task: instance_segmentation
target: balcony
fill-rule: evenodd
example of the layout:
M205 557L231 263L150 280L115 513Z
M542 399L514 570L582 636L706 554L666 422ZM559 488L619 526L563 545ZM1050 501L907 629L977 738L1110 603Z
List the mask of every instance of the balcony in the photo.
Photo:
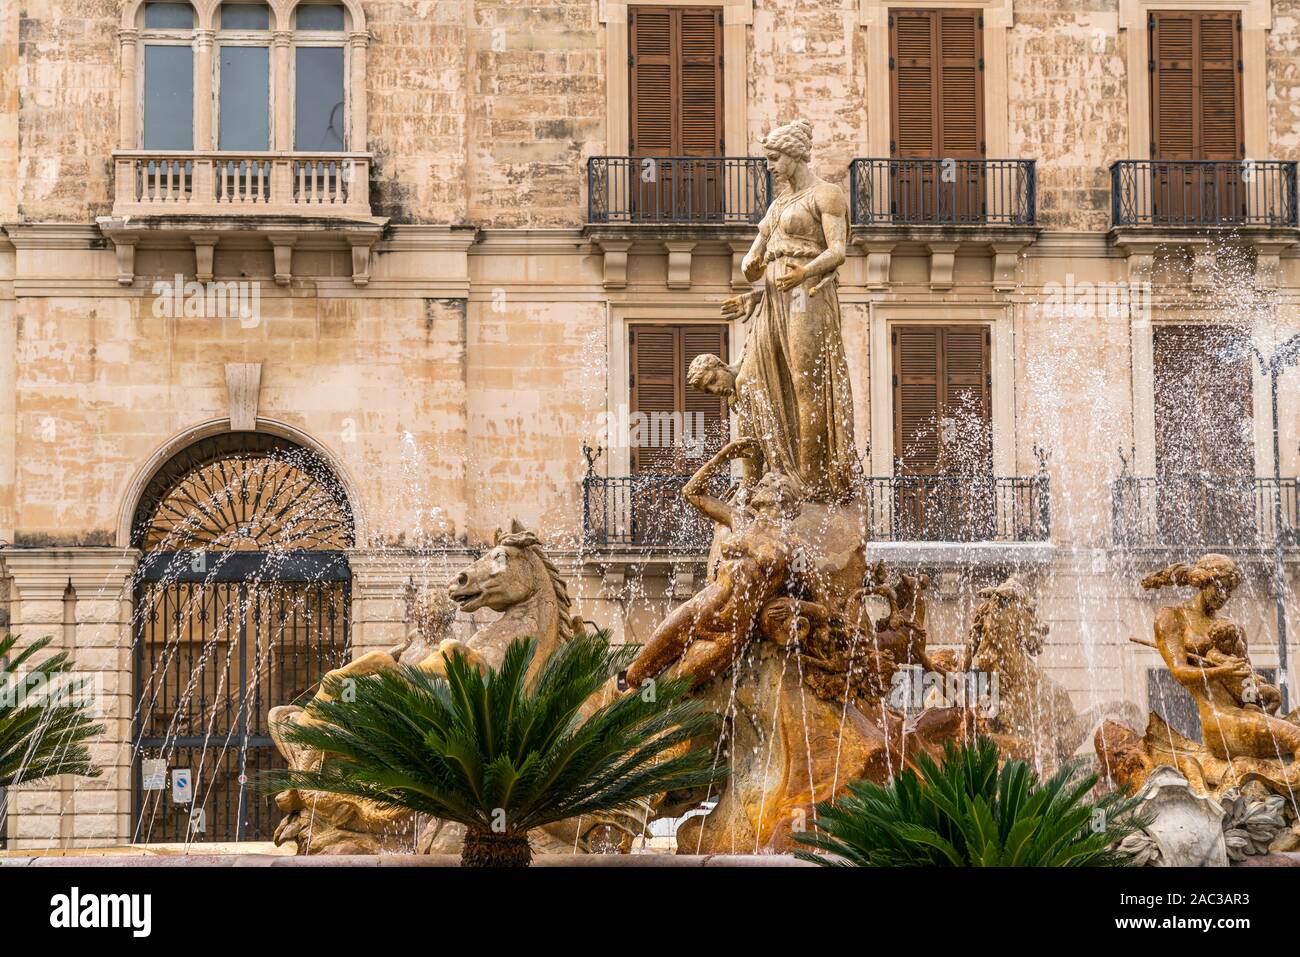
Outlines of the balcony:
M115 171L113 213L98 222L118 250L120 283L129 284L133 279L134 248L152 232L183 232L195 241L196 273L201 282L211 278L211 250L224 235L264 233L274 249L276 282L289 282L292 246L304 233L337 232L353 253L353 280L360 286L369 281L369 252L387 220L370 215L369 178L372 157L369 153L225 152L124 150L113 152Z
M1124 476L1112 481L1112 535L1116 548L1236 549L1256 549L1280 546L1293 548L1300 544L1300 479L1206 474L1180 474L1157 477ZM1275 493L1280 495L1280 523L1275 513Z
M998 160L943 158L857 158L850 165L850 198L853 238L868 255L868 288L881 289L889 287L891 255L902 244L920 245L930 256L930 288L941 291L952 288L955 256L961 246L992 250L994 290L1014 289L1020 251L1036 238L1036 168L1034 160Z
M1254 228L1281 229L1297 227L1297 162L1288 161L1230 161L1120 160L1111 164L1112 223L1115 228L1194 229Z
M772 192L771 177L763 157L659 157L599 156L588 160L588 222L595 225L706 226L756 226L766 211Z
M977 543L1042 543L1050 541L1050 482L1045 473L1033 476L921 475L866 478L868 529L868 541L882 542Z
M757 157L667 157L599 156L588 159L588 214L584 232L602 252L605 289L620 289L626 287L628 255L635 244L656 255L667 254L666 286L670 289L690 289L692 256L698 249L731 254L733 288L748 287L739 265L772 198L772 185L765 158Z
M853 226L960 227L983 227L990 226L1033 227L1036 221L1035 162L1026 160L941 159L880 159L858 158L850 164Z
M1046 474L1023 477L933 475L866 478L863 497L866 539L871 542L1017 545L1050 542L1050 484ZM713 525L682 499L681 490L689 475L606 477L590 475L583 482L584 544L593 548L672 552L705 552L712 541ZM719 498L728 491L725 476L710 491Z
M690 475L642 475L611 477L588 475L583 480L583 526L585 547L616 551L698 554L707 552L712 541L713 523L685 501L680 492ZM728 488L727 478L721 475L711 484L710 493L719 497L725 496Z

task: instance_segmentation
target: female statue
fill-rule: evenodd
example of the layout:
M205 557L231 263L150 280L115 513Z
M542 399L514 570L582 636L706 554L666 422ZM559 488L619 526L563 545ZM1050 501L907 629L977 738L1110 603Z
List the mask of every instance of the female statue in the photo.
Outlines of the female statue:
M856 489L857 458L853 443L852 397L841 330L835 271L844 261L849 219L847 201L841 189L818 178L810 169L811 126L802 120L774 129L763 141L768 167L781 189L761 223L755 241L741 263L748 280L765 279L761 296L749 294L725 301L722 315L731 319L753 311L752 325L734 384L740 434L759 440L764 469L781 472L798 481L807 497L824 502L850 498Z
M1236 564L1226 556L1214 553L1205 555L1192 566L1180 562L1143 579L1143 588L1153 589L1174 585L1195 587L1198 592L1184 603L1161 608L1155 619L1155 642L1170 672L1197 702L1206 748L1218 758L1251 757L1277 760L1300 753L1300 729L1295 713L1284 718L1275 715L1280 697L1275 688L1259 683L1248 659L1240 629L1229 631L1217 615L1242 580ZM1246 681L1260 685L1257 696L1268 710L1243 702L1240 691ZM1224 647L1235 653L1223 654Z

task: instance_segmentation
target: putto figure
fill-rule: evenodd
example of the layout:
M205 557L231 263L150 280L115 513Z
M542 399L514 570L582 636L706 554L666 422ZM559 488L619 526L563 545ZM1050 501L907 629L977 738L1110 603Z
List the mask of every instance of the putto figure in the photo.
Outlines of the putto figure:
M843 343L837 289L837 269L845 260L849 208L843 190L818 178L810 169L811 125L802 120L774 129L763 140L768 166L781 190L759 226L758 234L741 265L749 281L764 280L763 290L726 300L722 309L725 318L751 318L745 353L731 384L728 367L698 368L701 378L712 370L707 390L723 394L733 388L740 435L759 440L763 470L779 471L798 481L806 498L819 501L842 501L854 495L857 460L853 442L852 395ZM760 472L750 467L745 476L754 481Z

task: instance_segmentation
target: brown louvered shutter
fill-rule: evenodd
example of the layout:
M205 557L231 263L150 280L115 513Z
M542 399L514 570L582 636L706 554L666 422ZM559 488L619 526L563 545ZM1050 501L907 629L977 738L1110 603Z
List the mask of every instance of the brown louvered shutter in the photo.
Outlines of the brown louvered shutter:
M630 45L631 144L633 154L647 156L667 156L673 154L677 133L674 105L676 95L674 35L674 15L671 9L637 7L631 10Z
M1149 15L1150 48L1152 153L1155 158L1170 160L1236 160L1244 156L1242 139L1240 13L1157 11Z
M631 146L634 156L719 156L722 152L723 108L721 11L715 8L683 8L633 7L630 13L631 23L630 38Z
M718 448L726 436L727 418L724 399L695 390L687 384L686 373L692 360L700 354L711 353L727 358L727 327L723 325L664 325L636 324L630 327L631 383L631 412L641 414L641 444L632 446L633 473L679 474L692 471L704 460L698 457L688 460L685 450L678 446L682 437L677 430L678 423L683 421L695 428L696 418L684 419L684 413L701 413L707 444L706 457Z
M940 422L942 411L941 326L899 326L894 329L894 389L895 455L900 471L910 474L930 474L938 471L940 456Z
M721 10L708 8L687 8L680 11L680 156L719 156L722 152L722 61Z
M1225 326L1197 325L1157 325L1153 330L1154 387L1156 427L1156 462L1159 475L1207 473L1244 475L1254 473L1252 369L1243 331Z
M991 455L990 349L989 334L985 325L947 325L895 326L893 337L894 352L895 454L901 474L936 474L940 472L987 473Z
M941 58L941 85L940 156L956 158L978 158L984 152L982 119L981 34L979 14L975 12L945 11L934 15L938 24L938 51Z
M725 399L698 390L686 383L683 374L683 408L690 417L687 421L692 429L700 430L702 434L691 437L698 443L702 438L704 444L700 454L690 463L692 472L724 444L729 437L729 425ZM682 352L683 370L689 369L690 363L701 354L713 354L727 360L727 327L723 325L689 325L682 327L683 348Z
M945 387L943 416L948 426L941 457L943 471L971 474L986 474L991 466L990 336L988 327L979 325L958 325L944 328L942 355Z
M899 11L891 14L892 113L893 131L892 154L901 158L936 157L939 151L938 106L936 102L934 76L934 19L930 12Z
M1157 325L1153 330L1157 492L1155 511L1162 540L1173 544L1256 545L1252 378L1252 367L1242 330L1223 326L1201 325Z
M890 17L893 140L890 153L900 158L979 158L984 150L982 87L982 39L981 16L978 12L950 11L895 11Z

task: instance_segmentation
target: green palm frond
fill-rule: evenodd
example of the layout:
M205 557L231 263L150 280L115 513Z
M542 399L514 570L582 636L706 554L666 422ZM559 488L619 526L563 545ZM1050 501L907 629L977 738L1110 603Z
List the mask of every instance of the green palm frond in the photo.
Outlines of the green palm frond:
M1007 761L999 771L997 746L983 738L973 745L948 743L940 764L923 752L915 759L921 776L909 768L886 786L859 780L837 801L817 805L816 831L796 836L800 842L822 853L799 851L800 858L831 866L1101 866L1126 864L1127 860L1114 853L1111 847L1149 822L1134 813L1135 800L1112 792L1094 803L1086 799L1098 781L1095 774L1083 774L1080 763L1068 763L1044 782L1024 761Z
M582 815L633 809L637 801L668 791L709 785L721 774L709 749L686 750L681 745L709 730L717 720L686 701L689 680L660 681L653 697L626 693L582 719L580 708L635 657L635 646L610 647L607 632L576 637L558 649L530 683L526 679L536 642L520 640L510 645L499 668L481 673L459 652L448 657L446 680L410 666L360 678L344 695L342 687L327 687L334 700L312 702L307 711L317 724L281 726L286 740L330 755L318 770L266 772L258 785L265 790L303 789L349 795L483 829L504 823L506 833L522 834L533 828Z
M39 639L16 653L17 636L8 633L0 642L0 787L8 787L60 774L70 774L93 777L101 773L93 763L85 741L103 732L103 727L93 722L89 705L75 691L75 679L68 679L73 664L65 652L55 653L37 664L30 664L34 656L50 644L50 637ZM57 684L70 693L64 696L27 697L34 689L49 688Z

